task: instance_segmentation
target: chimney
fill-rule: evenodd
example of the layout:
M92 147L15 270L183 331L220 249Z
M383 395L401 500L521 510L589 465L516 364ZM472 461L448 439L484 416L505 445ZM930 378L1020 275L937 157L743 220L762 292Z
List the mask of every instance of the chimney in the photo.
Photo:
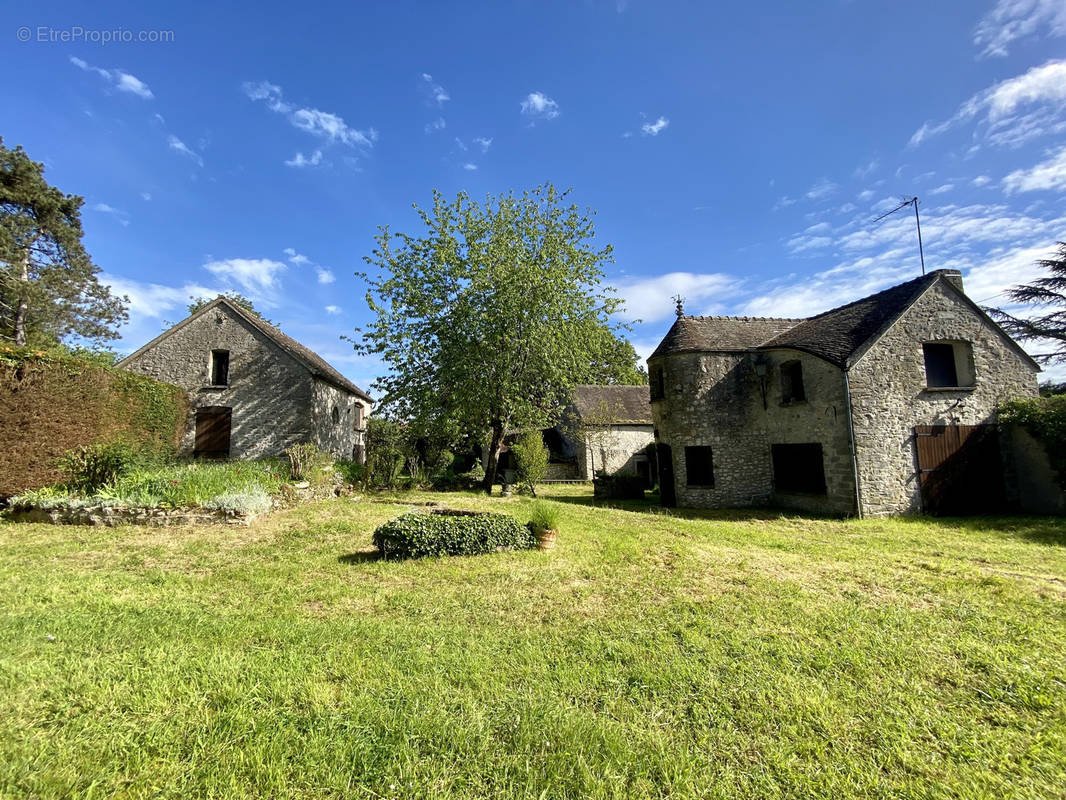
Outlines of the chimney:
M944 279L950 283L961 293L965 293L963 284L962 273L958 270L941 269L937 271Z

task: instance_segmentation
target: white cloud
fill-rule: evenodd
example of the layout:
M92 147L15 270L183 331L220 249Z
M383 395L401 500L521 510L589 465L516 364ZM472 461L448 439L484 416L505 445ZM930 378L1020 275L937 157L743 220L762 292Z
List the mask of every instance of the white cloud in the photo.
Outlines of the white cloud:
M476 137L472 140L479 145L483 153L487 152L490 148L493 142L493 138L481 137Z
M268 109L276 113L285 114L294 127L333 143L337 142L363 149L370 149L379 136L373 127L363 130L352 128L339 115L307 107L297 107L284 100L281 87L265 81L243 83L243 90L251 100L264 103Z
M979 175L970 182L972 186L977 187L981 187L986 185L991 182L991 178L985 175Z
M463 164L463 170L474 171L478 169L478 167L476 164L469 162Z
M438 106L442 106L446 101L450 100L450 97L445 89L440 85L434 82L431 74L423 72L422 77L424 84L428 90L432 99Z
M735 288L740 283L735 277L719 273L674 272L652 277L635 277L618 284L618 292L625 302L624 317L628 319L640 319L644 322L651 322L669 317L675 310L673 298L677 294L685 298L686 313L709 313L720 309L722 296Z
M954 184L950 183L946 183L939 186L929 191L931 195L937 195L947 193L951 191L955 188Z
M861 192L857 196L858 199L863 202L867 202L873 198L876 194L875 190L868 189Z
M1010 173L1004 178L1003 183L1004 188L1008 194L1031 191L1044 190L1066 190L1066 147L1062 147L1058 153L1047 160L1027 170L1021 169Z
M561 113L557 102L540 92L532 92L521 103L521 114L531 117L551 120L559 116Z
M316 265L316 271L318 283L323 284L329 284L335 282L335 277L332 271Z
M302 265L311 263L309 258L304 255L299 253L293 248L284 248L283 253L289 257L288 260L292 263L298 265Z
M1049 29L1048 33L1053 36L1066 36L1066 5L1060 0L999 0L994 8L981 19L974 33L974 45L982 49L981 56L1007 56L1008 46L1017 40L1032 35L1045 26Z
M839 187L837 184L823 177L817 181L807 192L805 196L811 200L821 200L829 197L835 193Z
M152 99L154 95L144 82L130 74L118 69L104 69L90 65L85 61L79 58L71 56L69 61L81 70L96 73L110 82L120 91L133 94L144 99Z
M144 201L151 201L152 197L151 193L147 192L143 192L142 191L141 196Z
M855 177L861 179L866 177L878 169L880 165L879 160L875 158L866 164L855 168L853 172Z
M456 145L460 150L464 152L468 151L467 145L459 138L455 136L454 141Z
M122 226L129 226L129 219L126 212L105 203L96 203L91 208L93 211L113 216Z
M1066 108L1066 60L1052 60L1021 75L1003 81L975 95L965 102L949 120L935 124L926 121L912 136L908 144L912 148L960 124L977 119L984 127L984 136L994 145L1015 147L1034 138L1060 132L1066 128L1061 117Z
M315 150L310 157L305 157L303 153L299 151L295 154L293 158L285 161L284 164L287 166L299 168L319 165L322 161L323 156L321 150Z
M668 127L670 123L668 119L662 116L661 116L653 123L646 123L641 126L642 135L647 135L656 136L666 128Z
M325 305L325 310L328 314L333 315L339 315L342 310L339 306L333 305Z
M148 317L154 319L161 319L177 308L183 309L190 302L190 298L214 298L221 290L208 288L197 284L187 283L179 287L174 287L153 283L142 282L105 273L101 277L102 282L109 286L114 294L128 296L131 321L136 317ZM137 347L145 342L141 340Z
M290 263L297 266L312 265L315 269L318 283L323 284L329 284L335 282L335 276L332 271L314 262L305 255L297 252L294 248L289 247L282 250Z
M255 299L270 298L273 292L279 285L278 276L286 267L282 262L266 259L254 259L234 258L230 259L208 261L204 266L207 271L229 282L237 284Z
M168 144L171 149L182 154L196 162L202 168L204 164L202 157L190 148L176 136L170 135L168 138Z
M446 122L442 117L438 117L437 119L425 125L424 128L425 133L428 134L446 128Z

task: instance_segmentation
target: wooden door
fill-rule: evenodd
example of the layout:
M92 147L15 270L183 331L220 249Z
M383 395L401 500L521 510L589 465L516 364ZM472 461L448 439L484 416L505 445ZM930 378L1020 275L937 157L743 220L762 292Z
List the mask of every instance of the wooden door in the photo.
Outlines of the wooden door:
M914 430L924 513L940 515L968 515L997 513L1005 510L1005 498L1003 468L1000 452L997 425L931 425L916 426Z
M231 423L231 409L224 407L207 407L196 410L196 428L194 456L210 458L227 458L230 453Z
M669 445L658 443L656 450L659 472L660 502L663 507L676 507L676 496L672 452Z

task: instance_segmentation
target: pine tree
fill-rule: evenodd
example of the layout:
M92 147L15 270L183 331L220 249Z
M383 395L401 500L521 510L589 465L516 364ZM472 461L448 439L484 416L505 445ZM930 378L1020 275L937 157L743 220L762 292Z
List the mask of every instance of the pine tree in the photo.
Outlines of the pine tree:
M0 335L20 346L31 344L52 344L73 337L95 342L117 338L119 325L127 319L127 298L115 297L99 279L100 271L84 248L80 211L83 201L79 196L65 194L45 181L43 164L31 160L22 148L7 149L0 137Z
M1018 317L998 309L987 309L994 319L1002 325L1006 331L1019 340L1028 341L1048 340L1054 344L1054 350L1034 356L1037 360L1047 364L1066 362L1066 242L1058 242L1058 251L1051 258L1038 260L1036 264L1048 270L1050 275L1035 280L1031 283L1018 285L1007 292L1007 296L1015 303L1037 306L1045 312L1029 317Z

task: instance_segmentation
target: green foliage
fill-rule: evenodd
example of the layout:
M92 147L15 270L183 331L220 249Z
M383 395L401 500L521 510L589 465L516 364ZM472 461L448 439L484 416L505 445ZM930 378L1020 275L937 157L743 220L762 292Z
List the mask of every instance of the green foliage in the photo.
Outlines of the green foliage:
M59 467L65 479L65 486L76 493L92 494L111 485L137 465L141 459L132 446L120 442L105 444L96 444L77 448L66 452L59 460Z
M1001 422L1019 425L1043 444L1052 467L1056 472L1060 486L1066 490L1066 394L1053 396L1021 399L1010 401L1002 405L999 410Z
M19 345L48 345L73 337L93 341L118 338L117 328L127 319L126 298L113 297L108 286L99 281L100 268L93 263L82 242L83 232L80 214L83 198L65 194L45 181L43 164L32 161L21 147L7 149L0 138L0 335Z
M530 524L534 530L551 530L558 531L561 518L559 510L555 505L542 501L537 501L531 507L531 519Z
M369 486L384 488L392 488L396 486L404 463L405 436L403 427L394 421L383 417L372 416L367 420L366 441L366 476Z
M353 486L361 486L365 484L367 474L366 467L357 461L345 459L342 459L335 462L335 470L339 474L346 484Z
M289 461L289 472L292 480L319 483L323 482L323 473L332 473L333 459L331 455L320 450L313 442L297 443L289 447L284 451Z
M566 203L568 193L547 184L520 195L504 194L480 203L461 192L452 203L435 191L431 210L415 208L426 230L422 236L393 233L383 226L373 254L365 259L379 274L362 276L369 282L368 303L377 316L355 347L359 352L381 356L390 372L374 385L383 392L380 408L421 431L443 431L450 436L492 434L485 487L491 490L503 436L510 429L550 427L575 384L638 379L635 350L618 339L619 326L612 321L622 302L601 284L604 265L611 261L611 246L597 247L591 212Z
M594 496L612 499L640 499L644 497L646 482L642 477L632 474L625 474L605 475L601 474L594 479Z
M1016 304L1027 304L1033 307L1035 313L1020 317L997 309L986 309L1011 335L1020 340L1050 343L1054 349L1034 357L1045 364L1066 363L1066 242L1057 242L1058 251L1049 258L1036 260L1036 264L1047 270L1048 274L1028 284L1017 285L1006 293L1009 300Z
M373 536L374 544L385 558L413 558L426 556L475 555L504 550L530 549L535 546L535 540L530 531L511 516L499 514L441 514L409 513L392 520L376 529Z
M539 430L528 430L520 435L511 447L511 451L515 461L515 468L519 482L525 485L535 498L536 494L535 486L547 476L549 461L549 453L543 442L543 436Z

